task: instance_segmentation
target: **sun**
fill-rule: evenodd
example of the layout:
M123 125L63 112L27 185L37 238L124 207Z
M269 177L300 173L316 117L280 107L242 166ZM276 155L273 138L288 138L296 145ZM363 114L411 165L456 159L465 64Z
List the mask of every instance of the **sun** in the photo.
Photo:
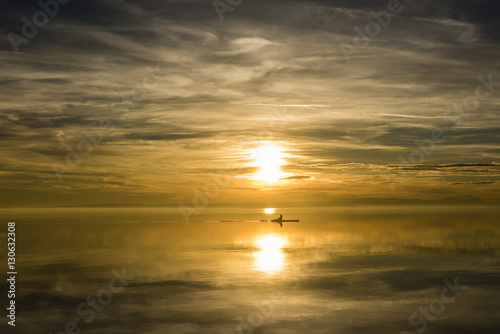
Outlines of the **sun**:
M259 171L255 174L255 179L269 183L275 182L285 177L287 175L281 171L281 166L285 164L282 159L286 155L282 152L282 148L275 144L271 142L265 142L258 148L253 151L254 166L259 167Z
M274 214L274 213L276 209L277 208L264 208L265 215L266 214Z

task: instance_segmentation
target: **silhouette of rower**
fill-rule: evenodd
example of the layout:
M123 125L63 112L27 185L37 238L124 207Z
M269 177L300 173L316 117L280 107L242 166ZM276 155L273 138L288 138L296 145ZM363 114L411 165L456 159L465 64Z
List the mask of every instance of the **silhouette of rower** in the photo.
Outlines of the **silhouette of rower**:
M273 221L281 225L279 226L282 227L282 223L283 219L282 215L280 214L279 218L272 220Z

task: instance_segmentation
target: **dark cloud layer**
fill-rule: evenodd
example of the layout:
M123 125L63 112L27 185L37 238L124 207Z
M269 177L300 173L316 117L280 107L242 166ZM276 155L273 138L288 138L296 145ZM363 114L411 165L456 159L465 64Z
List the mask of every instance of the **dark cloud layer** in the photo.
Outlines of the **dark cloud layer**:
M459 164L492 164L498 160L499 116L497 109L500 75L498 59L499 39L498 2L482 0L401 1L403 9L347 62L340 45L356 46L356 30L374 19L371 13L387 9L387 1L246 1L224 13L222 22L211 1L75 1L59 6L59 12L15 53L7 34L22 35L23 16L31 20L40 7L33 1L9 1L0 15L0 50L2 102L0 106L1 182L5 193L31 192L30 201L44 190L59 204L61 196L70 203L102 204L105 196L120 197L113 201L126 203L146 194L158 204L172 204L190 200L193 186L204 185L212 172L240 169L231 190L246 194L259 188L248 181L255 168L249 165L250 153L260 141L278 141L287 154L284 168L289 174L281 182L289 193L308 194L327 204L346 198L349 187L331 189L332 184L358 183L359 201L376 198L381 200L422 199L423 188L450 187L446 198L464 199L457 187L487 186L499 180L495 167L471 170L467 179L458 179L451 168L438 168L449 174L418 179L409 176L397 181L399 194L387 197L385 175L419 148L418 143L430 139L435 128L442 127L448 139L435 145L433 152L420 161L416 170L432 170L424 166ZM453 126L448 116L454 105L463 103L490 74L494 83L490 97L480 101L475 109ZM68 155L90 135L100 139L76 165L67 167ZM498 194L493 187L480 194L487 203L498 201ZM66 169L62 184L53 172L54 163ZM221 194L220 201L226 203L234 197L228 192ZM358 167L338 172L340 166L352 163ZM4 205L22 205L7 197ZM96 191L101 195L91 198L84 194ZM300 200L289 195L284 201ZM113 177L115 183L102 182ZM110 127L102 130L104 120ZM307 190L297 188L307 183Z

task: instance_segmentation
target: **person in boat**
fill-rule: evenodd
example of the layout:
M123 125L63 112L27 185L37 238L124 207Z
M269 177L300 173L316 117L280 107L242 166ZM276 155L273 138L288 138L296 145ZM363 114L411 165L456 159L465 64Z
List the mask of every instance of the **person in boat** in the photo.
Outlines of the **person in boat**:
M281 214L280 215L278 218L270 220L274 222L282 221L283 219L281 218L283 218Z
M283 218L281 214L280 215L278 218L271 220L272 221L277 223L280 224L281 228L282 226L282 224Z

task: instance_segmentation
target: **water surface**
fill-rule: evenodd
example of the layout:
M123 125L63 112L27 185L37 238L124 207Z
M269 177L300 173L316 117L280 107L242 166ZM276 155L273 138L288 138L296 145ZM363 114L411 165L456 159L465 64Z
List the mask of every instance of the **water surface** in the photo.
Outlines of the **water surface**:
M181 223L176 209L81 209L4 211L2 220L17 220L18 306L16 333L57 333L65 331L65 327L84 333L378 333L422 332L430 333L498 333L500 328L498 313L500 304L499 212L484 208L303 208L276 210L288 219L300 219L300 223L287 223L281 228L277 224L256 222L276 215L266 215L263 210L209 209L194 218L200 222ZM449 289L458 282L460 288ZM0 261L6 263L4 252Z

